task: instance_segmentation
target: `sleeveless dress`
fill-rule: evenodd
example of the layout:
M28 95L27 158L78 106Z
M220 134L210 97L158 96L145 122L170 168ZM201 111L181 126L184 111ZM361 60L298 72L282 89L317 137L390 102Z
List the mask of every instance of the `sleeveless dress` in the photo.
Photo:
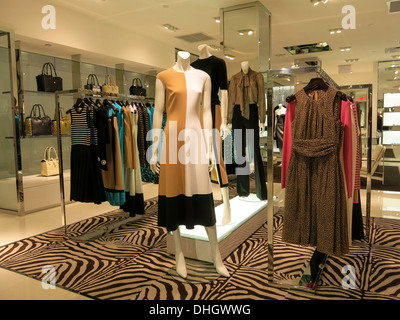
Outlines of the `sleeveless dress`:
M96 115L94 111L86 106L82 108L73 107L70 111L71 117L71 158L70 162L71 170L70 201L76 201L100 204L106 200L100 166L98 159L97 141Z
M295 117L292 123L292 147L287 174L285 198L285 208L283 228L283 240L294 244L315 246L318 251L331 255L340 256L349 252L349 242L347 224L347 204L345 179L341 156L343 133L343 125L341 121L341 100L337 95L337 89L330 87L325 91L315 91L308 95L303 89L296 93Z
M166 227L168 231L174 231L181 225L185 225L189 229L193 229L195 225L212 226L216 223L211 183L208 170L208 160L205 154L206 147L199 116L200 112L200 106L204 85L209 76L203 71L191 67L187 72L179 72L172 68L166 70L158 74L157 78L165 85L165 101L167 122L164 131L162 148L159 152L160 172L159 178L158 215L158 225Z

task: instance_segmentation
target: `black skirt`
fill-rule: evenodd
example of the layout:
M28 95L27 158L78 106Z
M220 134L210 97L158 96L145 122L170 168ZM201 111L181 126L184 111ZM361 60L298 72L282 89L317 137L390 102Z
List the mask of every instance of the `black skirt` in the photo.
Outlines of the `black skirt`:
M105 191L101 175L100 166L98 160L96 146L72 145L71 150L71 177L70 200L82 202L99 204L106 201Z
M212 194L208 194L204 195L197 195L189 196L181 195L174 197L158 196L158 226L166 227L168 231L175 231L180 225L184 225L188 229L193 229L197 225L208 227L215 225L216 221L213 196Z

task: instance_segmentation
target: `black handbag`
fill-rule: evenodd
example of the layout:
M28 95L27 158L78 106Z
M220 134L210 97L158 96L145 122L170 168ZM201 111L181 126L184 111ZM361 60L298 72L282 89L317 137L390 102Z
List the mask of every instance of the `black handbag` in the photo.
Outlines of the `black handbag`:
M55 68L53 64L51 63L45 63L43 66L42 70L42 74L36 76L37 83L37 87L38 91L49 92L62 91L63 89L63 83L62 78L57 76L57 73ZM54 71L54 76L53 73L53 69Z
M89 74L87 81L87 84L84 86L85 90L93 91L95 96L100 96L101 94L101 87L99 84L99 82L97 76L94 74Z
M142 97L146 97L146 90L147 89L143 88L141 80L139 78L135 78L132 80L132 84L130 88L130 95L138 96Z
M35 104L31 110L30 116L25 119L25 133L27 136L50 135L52 134L51 127L51 118L45 114L43 106L39 104Z

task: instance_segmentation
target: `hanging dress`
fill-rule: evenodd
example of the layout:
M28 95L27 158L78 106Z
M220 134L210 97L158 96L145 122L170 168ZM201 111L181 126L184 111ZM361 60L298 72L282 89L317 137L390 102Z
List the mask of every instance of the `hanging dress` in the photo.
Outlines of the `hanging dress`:
M124 120L125 140L124 151L126 155L132 153L132 163L125 161L125 197L126 203L120 207L126 212L129 212L130 217L133 217L137 214L141 215L145 214L144 205L144 200L142 183L140 169L139 153L136 139L138 131L138 127L137 123L138 119L138 114L136 110L134 110L132 106L123 107L124 113ZM124 158L129 158L129 155Z
M189 229L193 229L195 225L212 226L216 223L213 197L207 162L200 158L205 154L200 151L206 149L199 116L200 112L200 103L205 82L209 79L208 73L191 67L187 72L179 72L172 68L166 70L158 74L157 78L165 85L165 100L167 123L164 131L165 135L163 141L159 159L160 164L158 208L158 225L166 227L168 231L174 231L181 225L185 225ZM192 161L183 161L182 155L190 155Z
M70 109L71 119L71 167L70 200L82 202L92 202L96 204L100 204L106 200L99 162L97 152L97 134L95 114L94 110L87 106L80 108L76 106Z
M108 126L110 141L106 146L107 162L107 170L102 170L102 175L106 192L107 201L114 206L122 206L125 202L124 177L123 148L123 124L124 124L122 107L117 104L112 104L119 110L115 112L110 108L108 110Z
M294 118L291 124L291 151L287 172L285 198L285 208L283 226L283 240L290 243L315 246L317 250L325 254L339 256L349 252L349 240L347 226L347 200L345 175L341 159L342 142L344 129L341 119L341 100L337 95L337 89L330 87L325 91L315 91L308 95L303 89L296 93L296 100L287 107L293 109L290 113Z

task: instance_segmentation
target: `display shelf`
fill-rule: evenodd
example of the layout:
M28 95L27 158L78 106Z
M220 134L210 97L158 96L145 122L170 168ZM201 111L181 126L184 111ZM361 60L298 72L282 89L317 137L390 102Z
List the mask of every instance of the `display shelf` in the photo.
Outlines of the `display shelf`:
M231 222L223 227L220 222L223 216L224 204L215 207L217 236L220 251L222 259L224 259L253 233L267 221L267 201L261 201L253 194L245 198L237 197L230 200L231 212ZM208 262L212 262L210 245L206 231L203 226L195 226L195 228L190 230L183 226L180 227L182 249L185 257ZM168 233L167 240L167 253L175 254L175 245L173 236ZM276 206L276 210L280 209Z
M39 135L37 136L20 136L20 139L36 139L57 138L57 136L55 135ZM8 136L4 138L7 139L14 139L14 137ZM60 137L70 137L70 135L63 135Z

